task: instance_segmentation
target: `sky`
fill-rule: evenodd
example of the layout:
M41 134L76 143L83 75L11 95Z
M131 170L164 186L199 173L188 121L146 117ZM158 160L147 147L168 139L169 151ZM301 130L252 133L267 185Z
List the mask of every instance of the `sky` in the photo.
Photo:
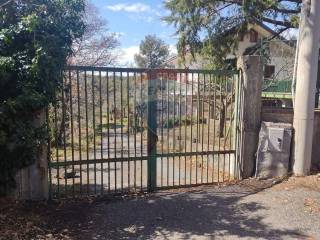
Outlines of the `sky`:
M168 14L168 10L165 9L163 4L164 0L119 0L91 0L92 4L98 8L101 16L108 21L110 32L114 32L118 34L120 43L121 59L119 59L119 66L129 66L134 64L134 54L139 51L139 45L146 35L150 34L154 34L170 45L171 54L176 54L176 46L177 39L174 35L175 30L174 27L169 25L161 20L162 17Z
M139 43L149 34L153 34L165 41L170 47L171 55L176 54L176 48L177 38L174 34L175 30L173 26L166 23L161 19L164 16L169 15L169 11L164 6L165 0L88 0L99 9L101 17L107 20L110 31L116 33L119 37L120 46L117 50L120 54L121 58L118 59L117 66L121 67L124 66L134 66L134 54L139 53ZM290 31L288 35L297 35L295 31Z

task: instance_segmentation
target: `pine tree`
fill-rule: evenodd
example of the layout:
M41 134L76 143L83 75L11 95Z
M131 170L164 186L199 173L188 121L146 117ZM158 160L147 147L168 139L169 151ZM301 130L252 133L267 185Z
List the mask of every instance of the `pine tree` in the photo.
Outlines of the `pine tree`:
M140 43L140 52L134 56L135 61L138 67L145 68L155 68L164 67L165 65L165 61L168 59L169 55L169 46L165 44L165 42L154 35L147 35L144 40Z

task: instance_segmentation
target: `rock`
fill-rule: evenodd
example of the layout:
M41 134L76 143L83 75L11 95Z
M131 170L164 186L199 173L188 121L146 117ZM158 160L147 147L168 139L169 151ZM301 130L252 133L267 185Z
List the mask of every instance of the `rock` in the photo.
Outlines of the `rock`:
M49 233L51 234L46 234L46 238L50 238L49 239L53 238L53 234Z
M127 228L124 229L124 231L125 231L132 234L136 233L137 228L136 227L134 224L133 226L131 226Z
M275 185L281 183L283 181L280 179L276 179L272 181L272 184Z

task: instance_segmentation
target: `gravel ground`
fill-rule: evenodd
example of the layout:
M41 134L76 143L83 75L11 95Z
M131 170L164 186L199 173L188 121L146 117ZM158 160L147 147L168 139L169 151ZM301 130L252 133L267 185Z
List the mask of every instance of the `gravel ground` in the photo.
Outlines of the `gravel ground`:
M312 176L305 178L292 178L276 185L269 181L248 180L232 185L211 186L165 191L147 195L113 198L87 199L38 204L32 203L23 203L1 207L0 220L0 239L125 239L320 239L320 176Z

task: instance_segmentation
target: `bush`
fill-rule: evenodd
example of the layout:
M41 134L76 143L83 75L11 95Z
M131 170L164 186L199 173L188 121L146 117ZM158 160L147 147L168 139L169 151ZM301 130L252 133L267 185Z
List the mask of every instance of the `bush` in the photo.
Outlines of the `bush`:
M82 19L85 5L84 0L31 0L27 1L9 1L0 8L0 132L0 195L4 195L7 191L15 186L14 178L18 170L31 164L35 161L39 145L46 142L46 126L36 127L34 123L36 113L45 108L55 100L55 92L60 88L62 81L62 71L66 63L66 59L72 52L71 46L74 39L81 37L84 30Z

